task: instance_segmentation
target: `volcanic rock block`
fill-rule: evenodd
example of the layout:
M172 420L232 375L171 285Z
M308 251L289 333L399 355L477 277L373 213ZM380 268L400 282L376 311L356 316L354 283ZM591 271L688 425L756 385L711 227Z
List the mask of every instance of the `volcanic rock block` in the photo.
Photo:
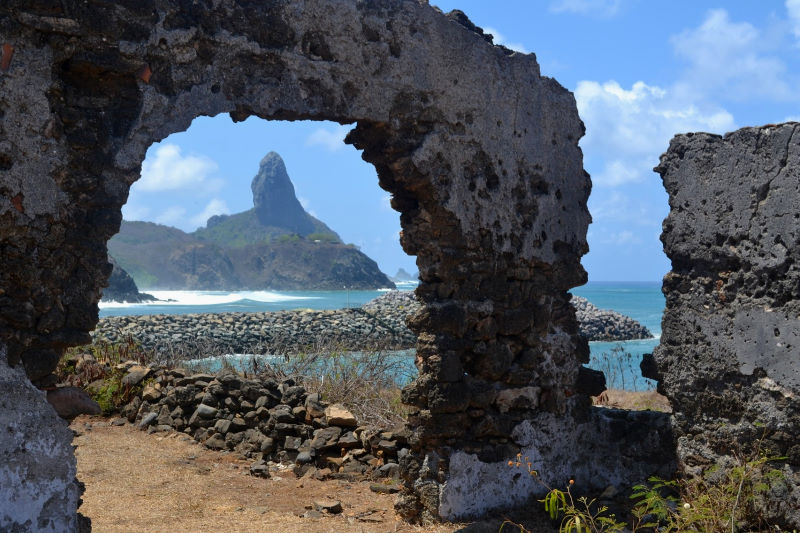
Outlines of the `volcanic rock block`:
M661 343L654 353L663 392L670 400L676 413L673 420L681 466L687 473L701 474L712 465L728 463L734 455L753 456L759 447L774 456L786 456L780 483L772 487L766 498L765 512L780 525L791 530L800 525L800 290L800 123L740 129L723 137L704 133L675 136L655 170L661 174L671 208L661 237L673 268L665 278L666 311L663 319Z
M33 387L21 367L10 368L6 361L6 347L0 342L0 427L2 431L2 445L0 449L0 531L24 531L67 532L76 531L78 526L77 506L81 491L75 480L76 462L71 446L72 434L67 425L45 399L45 393Z

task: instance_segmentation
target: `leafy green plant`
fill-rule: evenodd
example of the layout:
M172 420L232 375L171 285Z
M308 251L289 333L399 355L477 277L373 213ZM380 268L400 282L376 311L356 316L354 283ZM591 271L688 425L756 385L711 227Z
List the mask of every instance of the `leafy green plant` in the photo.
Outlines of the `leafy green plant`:
M768 456L758 446L750 459L736 457L737 464L726 469L716 465L710 477L716 478L714 482L702 477L687 478L679 481L650 477L647 484L634 485L631 496L633 503L630 523L620 521L603 505L586 497L574 497L571 491L573 481L563 490L551 488L542 482L536 471L532 470L530 461L525 460L529 474L535 477L548 491L541 501L551 519L560 520L559 533L593 533L623 531L650 531L660 533L699 532L708 533L734 533L747 530L781 530L770 525L761 510L761 505L774 488L785 482L783 472L769 465L786 458ZM500 528L511 525L523 533L530 533L524 526L507 520ZM519 454L516 461L509 461L509 466L520 467L523 463Z

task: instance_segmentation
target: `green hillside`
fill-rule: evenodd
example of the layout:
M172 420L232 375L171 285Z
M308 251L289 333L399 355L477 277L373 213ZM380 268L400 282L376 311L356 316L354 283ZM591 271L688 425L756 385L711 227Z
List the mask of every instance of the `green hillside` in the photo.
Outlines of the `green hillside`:
M202 241L230 247L241 247L252 244L268 243L284 235L290 235L294 233L288 229L276 226L262 224L258 219L255 208L244 212L232 215L224 215L212 217L205 228L200 228L190 235ZM324 240L328 242L341 242L340 237L326 225L314 217L307 215L314 229L307 237L313 240Z

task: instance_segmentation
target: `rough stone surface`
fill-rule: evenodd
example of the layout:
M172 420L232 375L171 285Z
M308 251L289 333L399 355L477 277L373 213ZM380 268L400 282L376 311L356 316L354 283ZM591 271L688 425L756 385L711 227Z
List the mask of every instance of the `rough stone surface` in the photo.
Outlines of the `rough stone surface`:
M579 140L584 132L572 94L552 79L540 76L536 58L497 46L460 13L447 14L416 0L192 3L169 0L90 4L10 0L0 5L0 37L16 50L7 69L0 72L0 255L0 341L7 345L10 365L24 361L27 372L46 377L65 346L86 342L97 320L97 300L110 272L105 243L118 230L129 187L137 179L147 148L171 133L185 130L196 116L226 113L237 122L252 116L280 120L319 119L354 125L347 138L377 170L380 186L392 194L392 205L400 214L402 247L417 258L421 282L416 292L423 306L408 322L417 337L418 380L404 390L403 400L413 408L408 420L412 450L401 464L407 497L401 508L409 520L439 519L440 494L451 475L447 459L454 454L475 454L481 462L494 463L521 450L508 436L521 422L555 417L567 427L588 414L588 398L575 392L579 365L588 360L588 347L580 335L567 290L587 280L579 259L587 250L589 176L583 171ZM541 388L537 400L501 413L495 399L500 391L528 386ZM496 480L511 490L512 481L503 475ZM446 517L461 512L452 505Z
M102 292L102 299L112 301L137 303L157 300L152 295L140 292L133 279L110 255L108 259L111 264L113 269L108 281L108 286Z
M775 487L766 510L783 528L800 528L800 341L797 334L800 304L800 123L741 129L728 135L690 134L675 136L657 168L668 194L671 209L662 234L665 250L672 262L672 271L665 277L666 311L663 319L661 343L654 353L662 389L673 405L678 455L683 469L689 474L700 474L712 465L728 463L734 453L747 456L758 443L772 454L788 458L782 467L785 482Z
M21 367L10 368L6 361L6 347L0 342L0 426L2 433L0 452L0 531L41 532L63 533L77 531L79 518L76 512L81 491L75 479L76 463L71 444L72 435L66 423L46 401L45 393L33 387Z
M576 316L580 326L580 332L590 341L615 341L653 338L652 333L644 326L632 318L612 310L600 309L584 298L577 296L572 296L572 303L576 310Z

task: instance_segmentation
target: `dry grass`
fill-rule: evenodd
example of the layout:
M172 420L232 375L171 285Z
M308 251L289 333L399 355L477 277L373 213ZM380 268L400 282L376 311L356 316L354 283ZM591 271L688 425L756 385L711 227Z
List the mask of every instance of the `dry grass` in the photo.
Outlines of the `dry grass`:
M592 397L593 404L598 406L630 410L648 410L671 413L672 409L668 399L655 391L631 391L615 389L608 389L600 395L596 397Z

